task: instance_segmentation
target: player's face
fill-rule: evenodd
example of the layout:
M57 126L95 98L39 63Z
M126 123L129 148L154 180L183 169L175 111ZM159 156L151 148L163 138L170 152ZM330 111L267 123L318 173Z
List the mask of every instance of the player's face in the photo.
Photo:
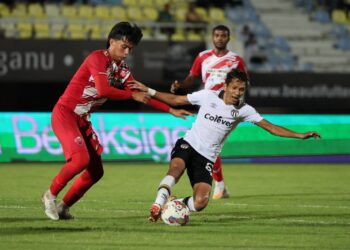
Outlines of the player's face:
M118 61L118 62L126 59L131 52L134 47L135 46L126 39L119 40L115 39L110 39L110 45L108 50L113 60Z
M226 49L227 44L229 41L229 36L227 31L217 30L215 30L213 34L213 43L216 49L218 50L222 50Z
M224 95L224 100L225 104L230 105L237 105L239 102L240 98L244 95L246 88L245 82L242 81L236 78L233 78L231 82L229 84L225 84L224 87L225 92Z

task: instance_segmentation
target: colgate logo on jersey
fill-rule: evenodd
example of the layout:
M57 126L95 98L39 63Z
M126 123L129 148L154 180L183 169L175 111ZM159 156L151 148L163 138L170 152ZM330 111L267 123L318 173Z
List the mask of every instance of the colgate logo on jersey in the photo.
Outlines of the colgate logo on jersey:
M226 120L224 120L222 116L217 116L219 115L212 116L211 114L207 113L204 116L204 118L219 124L226 125L224 126L231 127L233 123L232 121L232 123Z

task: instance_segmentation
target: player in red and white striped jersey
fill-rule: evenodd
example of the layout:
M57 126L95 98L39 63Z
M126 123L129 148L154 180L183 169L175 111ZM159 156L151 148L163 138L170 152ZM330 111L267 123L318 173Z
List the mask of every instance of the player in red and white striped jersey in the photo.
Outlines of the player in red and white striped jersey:
M201 78L205 89L215 90L219 90L223 89L227 73L236 68L240 69L242 71L247 72L244 60L240 56L233 52L228 50L227 47L230 37L230 32L229 28L223 25L214 26L212 33L212 40L214 45L214 49L200 52L193 63L192 67L189 74L183 82L174 81L171 86L171 92L174 93L179 92L179 90L185 90L194 84L196 78ZM215 187L213 195L213 199L227 198L229 197L229 193L225 185L221 165L221 159L219 156L214 164L213 173L213 178L215 181Z
M96 110L109 99L118 100L132 99L152 106L160 110L183 118L191 113L184 110L171 108L166 104L151 98L144 92L131 91L129 85L134 78L124 61L132 50L142 38L142 33L138 26L125 22L120 22L113 27L108 37L107 49L93 51L85 60L74 75L63 94L59 99L52 112L52 127L62 146L65 157L66 163L58 174L54 178L50 187L44 194L42 198L45 208L46 215L52 220L65 219L72 219L73 217L69 212L69 208L79 200L89 188L97 182L103 175L103 167L101 159L102 148L89 120L90 113ZM56 206L55 200L60 191L79 173L81 173L74 182L63 198L62 202Z

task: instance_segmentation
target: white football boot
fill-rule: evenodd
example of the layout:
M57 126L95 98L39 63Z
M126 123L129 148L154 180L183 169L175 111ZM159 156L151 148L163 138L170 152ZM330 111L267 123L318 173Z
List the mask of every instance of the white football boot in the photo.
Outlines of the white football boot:
M57 211L56 202L56 197L51 194L50 190L48 190L43 194L42 199L42 201L45 209L45 213L49 219L50 218L52 220L59 220L59 216Z
M219 182L216 182L215 180L215 186L213 195L213 199L216 199L229 198L229 194L228 190L223 181Z

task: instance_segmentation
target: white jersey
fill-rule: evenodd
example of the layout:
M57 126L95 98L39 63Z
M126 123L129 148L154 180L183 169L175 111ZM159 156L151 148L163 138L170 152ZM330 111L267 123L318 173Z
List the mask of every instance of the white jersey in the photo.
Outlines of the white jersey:
M191 129L185 134L184 139L186 141L201 155L214 162L221 151L224 143L230 132L234 130L239 123L245 121L255 123L260 121L263 119L259 113L250 105L246 104L239 108L236 108L232 105L227 105L218 95L220 91L202 90L187 95L189 102L194 105L199 105L200 107L197 117L193 124Z

